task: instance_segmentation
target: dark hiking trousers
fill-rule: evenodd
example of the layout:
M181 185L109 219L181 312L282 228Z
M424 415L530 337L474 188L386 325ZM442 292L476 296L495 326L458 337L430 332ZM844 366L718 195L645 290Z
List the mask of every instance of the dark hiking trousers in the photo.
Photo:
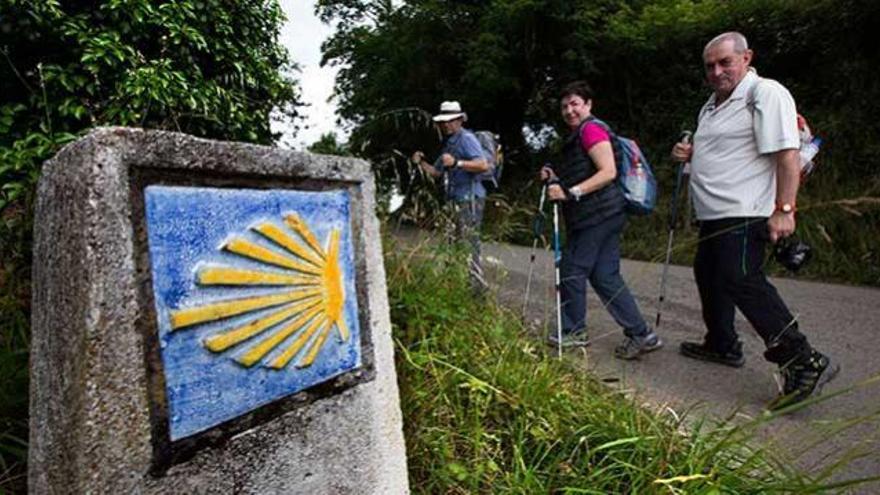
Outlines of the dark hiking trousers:
M806 337L799 332L797 323L774 287L769 283L763 270L766 246L769 240L767 228L767 218L760 217L730 218L700 222L700 238L694 264L694 272L701 300L703 318L707 328L705 342L712 349L722 353L729 351L738 340L734 327L735 306L739 309L765 342L767 349L765 356L771 363L784 364L796 357L808 355L810 350Z
M567 233L566 245L562 257L561 269L562 329L564 333L576 332L585 329L587 315L586 292L587 280L618 325L623 327L625 335L632 337L639 337L648 334L648 327L620 273L620 236L626 221L625 214L621 213L605 220L598 224L585 227Z

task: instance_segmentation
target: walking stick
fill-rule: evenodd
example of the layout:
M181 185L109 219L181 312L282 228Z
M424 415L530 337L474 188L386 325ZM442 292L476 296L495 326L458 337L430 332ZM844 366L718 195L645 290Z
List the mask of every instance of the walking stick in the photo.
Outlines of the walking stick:
M555 279L556 304L557 308L557 355L561 360L562 354L562 331L561 298L561 276L560 272L561 260L561 252L559 230L559 202L554 200L553 203L553 239L554 257ZM554 177L548 183L548 185L560 183L558 179Z
M686 162L682 162L679 166L677 172L676 180L673 192L672 203L668 220L668 239L665 260L662 272L658 305L655 323L655 331L659 330L661 319L662 309L665 299L667 274L671 256L677 212L678 199L680 192L683 176L683 171L686 166ZM681 135L679 142L686 144L689 143L692 135L691 131L684 131Z
M538 242L543 234L544 226L544 214L543 210L546 194L547 185L543 183L541 191L537 213L534 218L532 226L534 239L530 255L529 269L528 274L522 313L523 320L526 319L530 290L530 286L533 273L534 264L536 257L536 250Z

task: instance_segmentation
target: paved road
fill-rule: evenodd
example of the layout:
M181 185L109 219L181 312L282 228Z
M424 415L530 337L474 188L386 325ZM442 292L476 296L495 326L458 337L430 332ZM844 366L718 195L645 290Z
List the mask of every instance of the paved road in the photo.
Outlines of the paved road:
M776 396L778 388L773 366L762 359L763 343L742 316L738 314L736 324L747 354L747 364L740 370L681 357L676 350L683 340L701 340L704 330L700 315L698 295L690 267L670 266L666 300L659 332L666 346L636 362L623 362L612 357L613 348L622 338L622 333L593 294L588 297L588 325L593 344L585 351L568 351L566 355L607 382L631 391L637 399L652 405L681 412L696 406L697 412L723 417L735 412L744 418L762 414L765 405ZM774 283L799 319L802 328L814 346L836 359L842 366L841 374L824 391L826 395L880 375L880 290L775 278ZM843 479L880 475L880 379L772 422L762 434L779 441L780 448L773 449L812 471L825 455L841 455L842 450L868 453L863 457L852 461L834 478ZM500 300L517 311L522 309L531 249L504 244L484 245L484 254L494 286ZM551 252L538 250L533 277L527 319L540 332L555 331L555 306ZM644 315L652 324L657 310L657 296L662 265L633 261L623 261L622 271ZM869 421L833 435L819 448L798 456L797 449L827 427L844 419L872 415ZM859 488L852 493L880 493L880 483ZM658 241L658 252L666 246L663 239Z

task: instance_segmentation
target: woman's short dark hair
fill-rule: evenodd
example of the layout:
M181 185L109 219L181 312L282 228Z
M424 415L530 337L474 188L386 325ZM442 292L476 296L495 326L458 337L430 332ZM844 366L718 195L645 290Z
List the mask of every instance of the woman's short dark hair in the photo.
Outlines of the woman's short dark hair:
M592 89L587 82L582 80L580 81L575 81L570 83L565 86L560 93L559 98L561 100L569 96L576 95L582 98L585 102L594 98L594 94Z

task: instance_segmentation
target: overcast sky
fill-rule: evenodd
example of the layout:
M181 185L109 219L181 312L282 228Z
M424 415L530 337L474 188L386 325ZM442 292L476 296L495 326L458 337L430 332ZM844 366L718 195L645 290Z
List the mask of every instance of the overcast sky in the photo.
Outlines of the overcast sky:
M295 138L285 131L287 126L282 123L273 123L273 130L285 132L279 142L279 146L301 149L317 140L323 134L334 130L343 141L347 137L342 130L336 128L335 104L327 101L332 95L335 73L335 69L328 67L320 68L320 45L332 32L332 28L322 23L314 14L314 0L280 0L279 2L287 17L287 22L281 33L281 41L290 52L292 60L299 64L301 72L295 77L299 80L303 101L310 105L302 110L305 115L305 122L300 125L309 128L301 128Z

